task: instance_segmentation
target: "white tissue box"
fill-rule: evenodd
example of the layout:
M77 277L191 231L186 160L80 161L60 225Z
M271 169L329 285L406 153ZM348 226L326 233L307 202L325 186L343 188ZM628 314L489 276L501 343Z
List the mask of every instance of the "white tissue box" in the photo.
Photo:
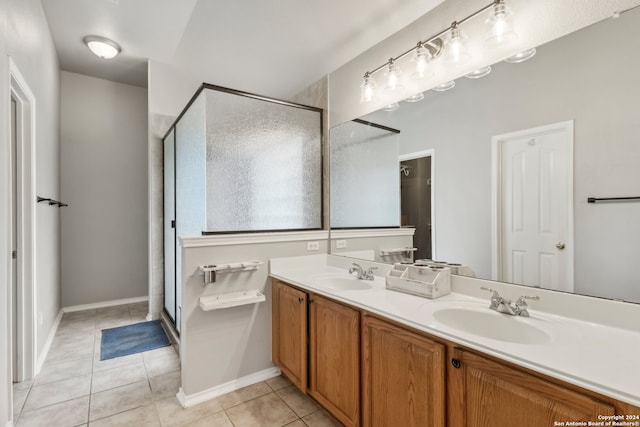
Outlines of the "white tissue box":
M395 264L386 276L386 288L397 291L433 299L450 293L450 278L451 272L450 268L438 266L417 266L401 264Z

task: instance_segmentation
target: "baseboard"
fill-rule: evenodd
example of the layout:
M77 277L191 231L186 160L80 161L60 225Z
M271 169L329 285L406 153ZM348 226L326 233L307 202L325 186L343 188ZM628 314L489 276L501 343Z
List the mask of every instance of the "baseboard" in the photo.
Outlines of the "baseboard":
M65 307L61 310L65 313L80 311L99 308L114 306L119 305L130 304L149 301L148 295L143 297L139 297L123 299L107 301L103 302Z
M176 396L183 408L187 408L212 399L247 386L278 376L282 372L277 367L272 367L234 380L206 390L196 393L190 395L186 395L181 387Z
M45 361L52 344L55 336L63 315L63 310L61 309L58 314L51 328L46 342L40 354L37 359L35 368L34 377L39 373Z

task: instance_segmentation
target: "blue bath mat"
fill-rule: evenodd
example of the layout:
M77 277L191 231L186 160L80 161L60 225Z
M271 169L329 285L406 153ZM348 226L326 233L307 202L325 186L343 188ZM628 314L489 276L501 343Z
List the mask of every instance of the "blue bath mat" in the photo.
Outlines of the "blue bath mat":
M102 330L101 351L100 361L142 352L171 345L161 325L159 320L155 320L119 327Z

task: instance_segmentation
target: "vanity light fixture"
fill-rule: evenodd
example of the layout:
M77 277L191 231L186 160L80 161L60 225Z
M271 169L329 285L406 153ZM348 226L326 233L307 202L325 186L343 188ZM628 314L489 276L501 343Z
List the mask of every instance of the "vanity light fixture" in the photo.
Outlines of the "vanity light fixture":
M431 89L431 90L439 92L442 92L447 91L455 87L455 81L451 80L453 81L450 81L444 82L438 85Z
M525 50L505 59L504 62L511 63L520 63L526 61L530 59L536 54L536 49L534 48L530 48L532 49Z
M488 46L496 47L505 45L512 42L517 38L517 34L513 29L513 24L512 19L513 13L510 7L505 4L504 1L494 3L492 12L486 22L487 26L487 36L485 42Z
M471 56L468 49L467 38L466 34L459 28L458 23L454 21L452 24L446 44L446 54L445 58L448 63L455 64L462 64L468 61Z
M119 54L122 50L119 44L114 41L104 37L91 35L83 37L83 41L91 51L92 53L101 58L105 59L109 59L113 58Z
M393 92L402 88L401 81L401 71L398 67L393 58L390 58L388 62L387 69L384 75L386 83L385 91L389 92Z
M420 100L424 99L424 94L423 92L419 92L403 100L406 102L412 103L422 101Z
M376 85L375 79L371 75L371 74L367 72L364 77L363 81L361 85L361 96L360 103L367 103L372 101L375 99L374 92Z
M464 23L490 9L493 14L486 20L489 27L489 38L492 44L501 45L517 36L513 28L511 19L513 14L510 8L505 4L505 0L495 0L465 18L455 21L448 27L425 40L418 42L415 46L399 55L390 59L385 63L365 73L362 81L360 103L371 103L375 98L375 82L372 76L385 68L386 81L384 90L388 92L402 88L402 82L397 62L415 52L413 60L415 71L410 77L417 79L429 77L432 62L436 60L445 50L448 62L463 63L470 57L466 44L466 36L460 28ZM446 35L447 40L446 47L443 48L443 39ZM450 89L456 83L446 87Z
M398 110L400 107L399 103L395 102L394 102L382 108L383 111L390 112Z
M481 78L490 74L492 70L491 66L486 66L473 71L465 75L466 78L473 79L477 79Z
M415 54L412 60L415 66L415 71L411 78L419 80L432 77L434 74L430 67L430 63L432 60L432 55L430 51L426 48L422 42L418 42L415 50Z

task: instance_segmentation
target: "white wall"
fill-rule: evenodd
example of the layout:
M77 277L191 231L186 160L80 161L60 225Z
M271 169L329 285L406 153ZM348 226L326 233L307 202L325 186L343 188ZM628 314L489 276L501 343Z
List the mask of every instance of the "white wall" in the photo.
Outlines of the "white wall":
M8 239L10 227L8 209L10 204L9 177L9 139L8 112L9 98L8 55L11 56L36 98L36 156L35 185L37 194L58 199L60 195L59 174L59 70L57 57L40 2L36 0L0 0L0 89L0 116L2 147L0 153L0 222L2 241L0 248L0 260L10 260L10 251ZM36 275L35 279L36 293L36 343L38 354L42 351L60 308L60 264L59 259L60 231L60 216L59 209L40 204L35 206L36 218ZM0 334L0 416L0 426L4 426L10 418L10 402L8 397L11 386L9 371L9 321L1 321ZM10 311L9 304L11 300L9 292L8 264L3 264L0 280L0 311L7 317Z
M147 89L62 71L61 86L61 200L69 204L62 212L62 306L69 306L144 296L148 295L147 206Z
M269 269L268 264L270 258L323 253L327 253L327 232L293 232L289 233L268 233L283 241L272 242L273 237L262 238L260 234L215 236L192 239L186 244L210 244L202 247L182 247L182 318L180 355L182 363L182 389L188 397L201 392L216 393L216 388L243 377L249 376L274 368L271 359L271 280L268 276ZM205 312L199 308L199 297L205 295L240 291L258 289L266 295L266 302ZM219 274L216 283L203 287L203 276L198 271L198 265L220 264L260 259L264 263L257 271ZM320 241L319 251L306 252L307 241ZM232 242L215 246L218 239ZM252 243L240 243L248 237ZM239 243L232 243L235 238Z
M497 63L491 74L479 80L458 79L455 89L443 93L427 92L423 101L415 104L402 103L401 109L391 113L381 111L367 116L368 120L400 129L400 150L402 154L435 148L435 208L438 258L471 266L479 277L491 278L491 136L574 119L575 292L584 294L640 301L640 289L634 260L640 253L640 222L640 203L588 204L587 197L635 196L639 192L640 172L640 121L637 117L637 101L640 97L640 87L635 83L640 65L640 56L625 54L635 50L640 36L640 10L634 10L615 20L607 20L539 47L536 57L522 64Z

